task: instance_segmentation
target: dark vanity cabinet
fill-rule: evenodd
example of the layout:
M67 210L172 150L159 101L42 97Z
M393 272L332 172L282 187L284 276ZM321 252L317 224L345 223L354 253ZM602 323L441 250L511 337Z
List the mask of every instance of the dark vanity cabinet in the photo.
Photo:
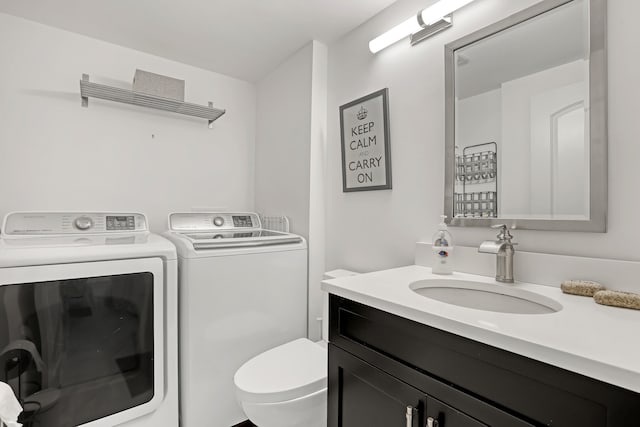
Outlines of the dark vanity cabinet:
M410 426L415 427L423 425L424 413L424 394L419 390L405 383L336 347L331 349L331 365L338 370L340 402L343 408L349 408L341 412L338 425L359 427L394 426Z
M418 323L331 294L330 312L328 427L527 427L536 426L575 427L640 427L640 395L624 389Z
M330 349L330 360L332 384L331 393L332 403L331 420L330 426L373 427L405 426L412 427L433 426L480 427L490 425L467 414L461 409L455 408L417 388L412 386L333 345ZM484 421L493 421L493 425L507 425L516 427L532 425L485 405L484 411L492 409L496 413L486 417ZM478 401L470 402L466 407L463 401L465 396L456 394L455 390L449 390L450 395L459 406L477 415L483 415L472 406L483 403ZM340 409L336 412L336 403ZM432 392L436 393L437 389L433 388ZM337 392L337 396L332 393Z

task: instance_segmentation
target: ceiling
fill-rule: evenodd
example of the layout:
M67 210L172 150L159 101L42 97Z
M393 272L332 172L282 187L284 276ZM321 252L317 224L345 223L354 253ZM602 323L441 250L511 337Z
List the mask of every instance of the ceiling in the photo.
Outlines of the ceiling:
M0 0L0 11L52 26L249 81L257 81L293 53L313 39L329 44L364 22L396 0L124 0Z

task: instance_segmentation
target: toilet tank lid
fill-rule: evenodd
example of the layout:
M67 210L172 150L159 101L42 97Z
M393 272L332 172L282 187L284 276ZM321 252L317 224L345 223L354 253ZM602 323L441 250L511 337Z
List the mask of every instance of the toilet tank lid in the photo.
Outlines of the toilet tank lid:
M331 279L349 276L357 275L360 273L344 269L336 269L324 273L323 275L323 279Z
M262 403L281 402L298 398L320 391L327 387L327 349L305 338L301 338L271 349L253 358L240 367L233 378L239 398L243 402Z

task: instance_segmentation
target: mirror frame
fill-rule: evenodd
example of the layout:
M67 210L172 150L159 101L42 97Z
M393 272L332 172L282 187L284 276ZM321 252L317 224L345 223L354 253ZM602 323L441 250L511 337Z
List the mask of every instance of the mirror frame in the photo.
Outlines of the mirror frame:
M445 176L444 213L447 217L447 223L454 226L475 227L486 227L498 224L507 224L509 228L537 230L598 232L606 232L607 221L608 187L607 179L608 175L608 140L607 73L606 0L584 0L589 2L589 78L590 176L590 197L589 220L480 218L454 218L455 150L455 66L454 55L455 51L566 4L575 0L545 0L530 7L448 44L445 47Z

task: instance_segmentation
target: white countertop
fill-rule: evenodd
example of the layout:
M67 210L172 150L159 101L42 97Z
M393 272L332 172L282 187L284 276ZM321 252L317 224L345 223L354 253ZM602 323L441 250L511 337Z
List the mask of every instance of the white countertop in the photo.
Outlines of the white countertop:
M559 288L523 283L508 285L496 282L493 278L462 273L450 275L433 275L430 268L415 265L323 281L322 289L330 293L430 326L478 341L640 393L640 311L597 305L592 298L563 294ZM425 279L440 279L469 280L522 289L540 294L553 299L562 305L563 309L555 313L530 315L492 312L461 307L437 301L417 294L408 287L413 282Z

